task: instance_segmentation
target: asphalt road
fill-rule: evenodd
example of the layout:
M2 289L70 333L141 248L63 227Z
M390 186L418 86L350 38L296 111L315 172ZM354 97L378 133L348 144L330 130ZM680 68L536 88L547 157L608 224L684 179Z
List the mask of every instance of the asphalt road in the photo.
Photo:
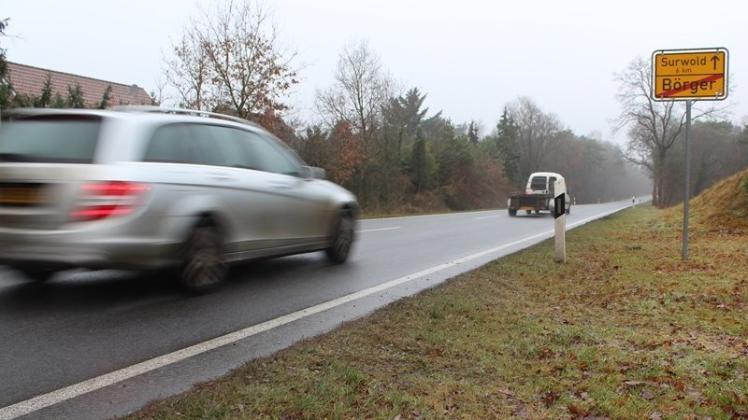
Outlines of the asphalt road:
M247 264L234 270L227 286L215 294L189 298L176 291L167 279L113 272L67 273L44 285L30 284L9 270L0 269L0 418L11 418L19 413L27 413L29 418L102 418L125 414L144 405L149 400L186 390L191 384L221 375L248 360L269 354L302 339L328 330L347 320L356 318L401 297L432 286L450 277L545 239L554 226L549 215L509 218L505 210L363 220L359 227L359 239L350 263L340 266L330 265L321 252ZM364 290L368 293L295 317L246 337L190 357L168 361L141 374L120 375L123 379L48 393L245 328ZM567 224L586 222L631 204L628 202L575 206ZM46 394L49 398L40 402L23 407L30 398ZM381 290L371 288L385 284Z

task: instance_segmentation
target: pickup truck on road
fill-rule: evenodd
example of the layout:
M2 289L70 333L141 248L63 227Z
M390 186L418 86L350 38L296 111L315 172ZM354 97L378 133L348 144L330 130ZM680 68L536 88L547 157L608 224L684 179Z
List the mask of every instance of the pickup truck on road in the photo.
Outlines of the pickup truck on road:
M557 173L549 172L537 172L531 174L527 182L524 193L515 193L511 195L508 200L508 211L510 216L516 216L518 211L525 211L530 215L533 211L537 214L543 211L553 211L555 192L555 182L558 180L564 180L563 176ZM567 193L565 202L566 206L565 213L570 215L571 205L571 200Z

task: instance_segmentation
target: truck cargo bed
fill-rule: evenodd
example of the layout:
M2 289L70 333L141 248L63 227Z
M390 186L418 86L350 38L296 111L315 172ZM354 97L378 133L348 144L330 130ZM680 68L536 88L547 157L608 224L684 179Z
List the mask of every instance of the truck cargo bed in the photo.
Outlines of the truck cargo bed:
M510 196L509 208L515 210L549 210L548 204L550 199L553 199L552 195L540 194L529 195L525 194L521 194L519 195L514 195Z

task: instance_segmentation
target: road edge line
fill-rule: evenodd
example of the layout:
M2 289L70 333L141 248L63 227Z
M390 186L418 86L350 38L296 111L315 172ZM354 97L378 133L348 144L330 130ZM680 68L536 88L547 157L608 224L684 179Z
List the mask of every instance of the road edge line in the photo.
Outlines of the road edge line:
M257 324L159 356L89 379L0 408L0 420L11 420L75 398L141 375L179 362L299 320L424 277L431 274L528 242L551 238L554 230L549 230L482 251L441 264L364 289ZM586 218L568 225L567 229L571 230L595 220L603 218L631 207L629 205Z

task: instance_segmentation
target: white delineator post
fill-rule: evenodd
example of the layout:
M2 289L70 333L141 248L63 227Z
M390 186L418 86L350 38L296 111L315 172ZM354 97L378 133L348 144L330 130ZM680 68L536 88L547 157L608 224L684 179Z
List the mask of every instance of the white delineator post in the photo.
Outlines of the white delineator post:
M566 221L566 204L567 194L565 182L562 178L555 181L554 195L554 208L553 213L555 221L555 261L559 263L566 263L566 243L565 239Z

